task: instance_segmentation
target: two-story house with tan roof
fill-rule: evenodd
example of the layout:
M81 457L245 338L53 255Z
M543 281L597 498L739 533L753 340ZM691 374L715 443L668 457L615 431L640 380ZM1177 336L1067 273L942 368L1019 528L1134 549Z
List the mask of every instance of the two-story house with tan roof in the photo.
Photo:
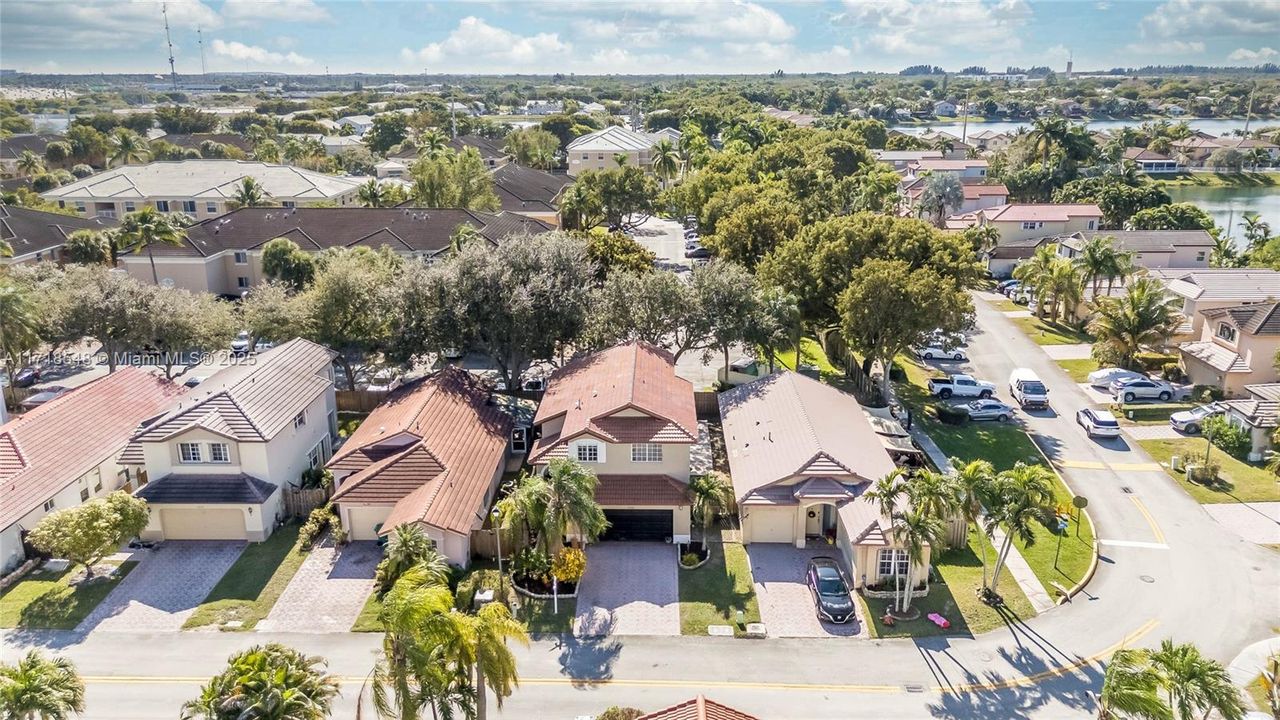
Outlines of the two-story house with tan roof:
M261 541L270 536L282 511L282 487L299 485L303 471L323 466L330 457L337 432L333 353L322 345L296 338L216 373L170 406L166 413L136 434L119 459L121 464L133 466L146 473L147 483L134 493L151 504L151 519L142 537L154 539L231 539Z
M370 414L327 465L334 475L337 489L332 499L338 506L342 524L353 540L378 540L403 524L417 524L451 563L465 567L471 560L471 534L485 523L506 466L512 419L489 399L489 394L468 371L448 366L433 375L397 388Z
M183 396L184 388L137 367L124 367L113 373L72 390L0 426L0 572L6 572L27 558L23 540L41 519L53 511L69 508L120 489L130 489L139 478L117 457L140 426L162 414L174 401Z
M690 505L687 490L690 473L690 448L698 442L699 432L691 383L676 375L673 355L662 349L640 341L621 345L570 362L552 374L534 420L534 441L528 462L542 470L555 458L574 459L598 475L596 498L610 524L604 538L690 542Z
M802 548L811 543L832 543L841 550L856 585L877 584L881 577L906 574L908 554L892 538L890 519L883 517L877 504L865 498L868 490L897 468L870 420L853 397L819 381L785 370L719 394L719 402L732 481L738 504L744 543L784 543ZM922 567L928 566L927 552Z
M1200 340L1179 345L1183 368L1192 384L1220 387L1228 397L1243 397L1246 393L1246 386L1280 381L1280 375L1275 366L1276 351L1280 349L1280 302L1268 302L1213 308L1199 311L1203 319Z
M1203 311L1269 301L1280 299L1280 272L1266 268L1149 268L1145 274L1160 281L1170 297L1181 303L1184 320L1173 336L1176 341L1191 341L1200 339L1205 322Z
M1069 235L1076 232L1091 232L1099 229L1103 213L1096 204L1008 204L983 209L976 214L976 225L996 227L1000 234L999 245L1034 238L1059 235Z

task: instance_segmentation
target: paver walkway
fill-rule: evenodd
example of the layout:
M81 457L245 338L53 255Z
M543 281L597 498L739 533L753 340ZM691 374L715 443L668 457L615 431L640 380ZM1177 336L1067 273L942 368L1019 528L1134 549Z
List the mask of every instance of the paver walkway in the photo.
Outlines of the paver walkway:
M335 548L331 539L327 539L313 548L268 615L256 628L262 631L320 633L349 632L374 587L374 573L383 553L374 541L353 542L340 549Z
M1130 437L1136 440L1167 439L1181 439L1189 436L1181 433L1165 422L1159 425L1130 425L1122 426L1122 431Z
M1041 346L1045 353L1051 358L1055 360L1065 360L1088 359L1092 358L1092 345L1087 343L1079 344L1045 345Z
M746 547L749 558L762 621L769 637L868 637L868 633L860 605L855 603L857 617L846 624L829 623L818 619L812 595L804 576L809 559L816 556L839 557L840 552L837 548L826 546L799 548L783 543L752 543Z
M135 553L133 557L140 560L139 564L78 627L79 632L100 631L178 631L189 617L240 555L246 544L240 541L167 541L151 551Z
M572 626L576 637L595 637L607 635L642 635L675 636L680 634L680 616L678 594L677 547L671 544L634 542L603 542L587 547L587 569L578 587L577 612Z
M710 438L710 433L706 422L698 422L699 435L698 442L690 448L690 472L694 475L709 474L713 469L713 456Z
M1249 542L1266 545L1280 545L1280 502L1259 502L1255 503L1236 503L1206 504L1202 506L1210 515L1225 527Z

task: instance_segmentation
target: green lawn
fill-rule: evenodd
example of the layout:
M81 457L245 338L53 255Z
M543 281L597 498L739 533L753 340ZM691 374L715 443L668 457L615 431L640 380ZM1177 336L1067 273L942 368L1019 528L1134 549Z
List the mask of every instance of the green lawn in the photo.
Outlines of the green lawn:
M820 379L825 383L850 394L857 395L857 390L841 369L831 363L820 343L814 338L806 336L801 341L800 357L802 363L816 366L819 370ZM784 368L795 370L796 366L796 352L793 350L775 353L776 361Z
M1243 462L1229 455L1218 448L1214 448L1212 458L1221 464L1221 473L1218 485L1211 487L1187 481L1185 472L1169 470L1169 475L1196 501L1203 504L1246 502L1280 501L1280 485L1276 476L1266 471L1261 465ZM1172 455L1183 456L1203 453L1207 443L1203 438L1190 439L1148 440L1139 441L1141 446L1157 461L1167 466Z
M572 624L576 611L576 598L559 598L559 612L554 612L554 601L521 597L519 606L514 609L514 615L525 623L530 633L572 633Z
M292 523L279 529L263 543L250 544L186 622L183 628L193 628L216 624L226 630L252 630L258 622L265 618L301 565L307 553L297 546L299 526ZM225 627L225 622L238 621L243 624L237 627Z
M1065 532L1061 534L1061 548L1058 554L1059 535L1048 527L1037 523L1035 530L1035 542L1030 546L1015 538L1015 544L1047 592L1054 598L1057 594L1051 583L1056 582L1067 588L1071 588L1083 578L1093 558L1093 545L1094 531L1088 517L1083 513L1077 512L1071 504L1072 493L1058 478L1055 482L1055 503L1059 509L1066 510L1072 515Z
M1091 359L1072 359L1070 360L1058 360L1057 364L1064 369L1073 382L1080 383L1088 382L1088 374L1100 368L1097 362Z
M138 563L130 561L122 564L114 577L73 588L66 583L82 571L79 565L60 573L33 571L0 594L0 628L61 629L74 629Z
M678 570L681 629L683 635L706 635L708 624L732 625L736 636L742 636L746 629L737 625L737 611L743 611L746 623L759 622L760 618L758 603L754 591L748 555L740 543L713 544L712 556L706 564L695 570Z
M1038 344L1043 345L1058 345L1092 343L1095 339L1086 333L1069 326L1056 322L1052 322L1032 317L1010 318L1025 334Z
M376 591L370 595L351 629L352 632L383 632L384 627L378 616L383 608Z
M969 546L944 552L932 561L942 581L931 584L928 597L913 602L913 607L921 609L921 617L915 621L898 622L892 627L885 626L881 619L891 599L864 599L864 609L871 621L873 637L915 637L973 635L988 632L1007 624L1000 612L980 600L978 594L983 579L982 546L986 546L988 570L996 553L983 534L970 531ZM1002 577L998 587L1008 610L1019 618L1026 619L1035 615L1033 608L1012 577L1006 573ZM936 611L951 622L951 628L946 631L927 619L927 615Z
M1150 403L1146 404L1138 403L1133 404L1113 403L1110 408L1117 418L1127 423L1142 425L1160 425L1167 424L1171 415L1177 412L1192 409L1198 405L1194 403Z
M1018 304L1007 298L1002 298L998 300L986 300L987 303L996 309L1002 312L1006 312L1023 311L1027 310L1026 306Z

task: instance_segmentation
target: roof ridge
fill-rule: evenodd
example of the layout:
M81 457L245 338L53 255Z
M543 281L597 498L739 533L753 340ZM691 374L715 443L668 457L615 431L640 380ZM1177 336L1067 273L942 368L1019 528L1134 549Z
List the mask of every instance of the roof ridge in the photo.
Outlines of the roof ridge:
M809 415L808 407L801 399L799 395L799 387L796 383L796 378L801 376L793 371L788 371L785 375L789 378L794 398L799 406L800 412L810 437L813 441L815 446L821 448L822 446L812 420ZM799 468L802 469L812 462L817 457L817 453ZM820 450L819 455L824 451Z

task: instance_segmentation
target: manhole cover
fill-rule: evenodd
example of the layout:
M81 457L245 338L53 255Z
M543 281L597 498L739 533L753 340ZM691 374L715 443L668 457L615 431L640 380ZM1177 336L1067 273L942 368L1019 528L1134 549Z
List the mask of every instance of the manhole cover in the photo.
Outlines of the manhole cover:
M1129 494L1133 494L1133 491L1131 487L1127 486L1122 486L1121 488L1124 493Z
M1139 579L1145 583L1151 584L1155 582L1154 578L1148 575L1141 575Z

